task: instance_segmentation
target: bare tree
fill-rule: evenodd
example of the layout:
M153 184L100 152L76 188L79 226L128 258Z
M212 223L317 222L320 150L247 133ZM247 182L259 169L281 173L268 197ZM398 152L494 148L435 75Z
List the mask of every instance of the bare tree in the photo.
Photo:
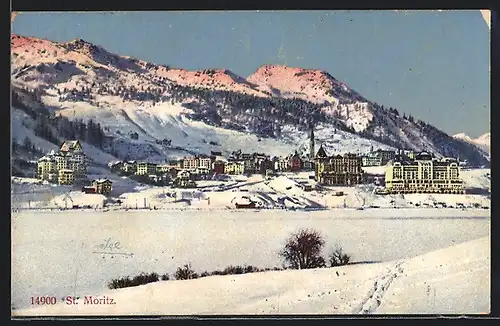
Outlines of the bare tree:
M322 236L318 231L311 229L301 229L297 232L292 234L286 242L285 247L279 254L293 269L308 269L313 268L326 267L325 259L320 255L325 242Z
M340 245L336 245L333 249L329 256L329 260L331 268L332 267L346 265L348 264L351 258L350 256L344 253L343 249Z

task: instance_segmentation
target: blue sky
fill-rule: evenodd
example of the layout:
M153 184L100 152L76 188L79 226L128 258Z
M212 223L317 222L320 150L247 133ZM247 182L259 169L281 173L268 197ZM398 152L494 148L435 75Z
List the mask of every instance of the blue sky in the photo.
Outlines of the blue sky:
M475 138L490 130L490 96L489 67L490 53L489 30L479 11L417 11L409 12L379 11L332 11L190 12L156 12L76 13L21 13L13 22L13 32L20 35L40 37L56 41L69 41L78 37L104 47L109 51L156 63L187 69L226 68L243 77L247 77L263 64L280 64L325 70L371 100L429 122L450 134L464 132Z

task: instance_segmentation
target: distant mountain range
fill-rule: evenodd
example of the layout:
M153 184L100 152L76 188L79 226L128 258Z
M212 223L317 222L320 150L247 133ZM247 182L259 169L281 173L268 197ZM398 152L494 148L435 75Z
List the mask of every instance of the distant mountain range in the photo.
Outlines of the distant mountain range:
M316 138L330 153L363 152L371 148L400 148L429 151L439 156L461 157L476 165L489 165L489 155L475 144L452 137L430 124L402 114L395 108L389 108L369 100L324 71L276 65L263 65L247 78L240 77L226 69L209 69L194 71L169 67L111 53L101 47L79 39L64 44L36 38L12 35L11 40L12 65L11 73L13 100L13 123L20 128L13 128L13 137L20 141L27 137L39 147L46 148L72 135L79 135L99 150L120 159L160 159L194 153L206 153L212 150L228 153L235 150L266 152L272 155L282 155L298 149L306 152L308 145L308 132L311 125L315 126ZM67 121L90 120L101 128L105 137L94 137L77 130ZM164 139L171 140L166 147Z
M453 135L453 138L472 144L476 146L485 152L489 154L491 153L491 149L490 144L491 143L490 136L490 132L484 134L477 138L473 139L465 133L461 133Z

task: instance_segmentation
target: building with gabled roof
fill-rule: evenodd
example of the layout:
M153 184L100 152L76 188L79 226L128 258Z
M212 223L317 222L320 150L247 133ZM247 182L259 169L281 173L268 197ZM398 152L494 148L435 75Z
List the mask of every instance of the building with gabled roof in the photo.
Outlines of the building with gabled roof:
M75 181L84 179L86 175L87 164L86 160L86 156L80 143L78 140L69 140L62 143L58 152L52 151L37 161L37 177L40 179L52 182L58 182L61 184L71 184ZM72 171L71 175L68 170Z
M315 167L315 179L319 184L328 185L349 186L362 183L363 179L362 161L361 157L350 153L343 155L338 155L328 156L322 145L321 145L316 155L314 167Z
M109 195L111 193L112 187L112 181L108 180L110 179L104 178L106 179L96 179L92 181L92 187L94 187L97 193L105 195Z
M321 143L320 147L317 152L315 156L315 158L326 158L329 156L326 153L325 149L324 149L322 144Z
M83 149L79 140L65 140L61 145L59 151L62 152L83 152Z

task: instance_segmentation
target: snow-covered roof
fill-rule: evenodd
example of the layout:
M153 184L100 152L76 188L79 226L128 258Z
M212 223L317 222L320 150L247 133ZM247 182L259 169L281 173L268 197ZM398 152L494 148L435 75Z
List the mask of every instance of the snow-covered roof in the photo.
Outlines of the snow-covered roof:
M325 151L322 145L320 145L320 147L317 153L316 152L316 157L320 157L324 158L328 157L328 156Z
M60 169L59 172L69 172L73 173L74 171L70 169Z
M91 182L94 183L101 183L108 182L112 183L111 182L110 180L106 178L107 179L96 179Z
M39 162L46 161L52 161L56 160L52 157L48 156L44 156L38 159Z
M249 197L245 196L237 196L239 197L234 197L232 201L231 202L238 204L242 204L247 205L252 203L252 201Z
M112 167L113 166L120 163L124 163L120 161L112 161L108 163L108 167Z
M62 148L65 145L67 145L69 149L74 149L74 147L80 142L77 140L67 140L66 142L65 140L61 146Z

